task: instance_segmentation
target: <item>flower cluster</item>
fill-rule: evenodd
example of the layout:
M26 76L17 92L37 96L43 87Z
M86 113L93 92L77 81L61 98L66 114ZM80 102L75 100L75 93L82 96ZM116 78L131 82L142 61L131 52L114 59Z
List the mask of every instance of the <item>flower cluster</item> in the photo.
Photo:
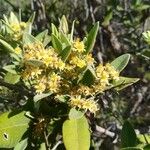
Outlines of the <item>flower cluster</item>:
M97 84L95 86L95 90L101 92L99 91L103 92L107 87L108 86L110 85L110 81L114 80L118 80L119 78L119 72L115 70L115 69L111 64L107 63L106 65L99 64L96 68Z
M11 22L10 27L12 31L12 35L11 33L12 38L16 41L20 40L22 38L23 32L25 29L27 25L25 22L21 22L19 23L12 23Z
M45 48L42 43L38 42L26 45L23 48L23 58L24 66L22 72L22 79L26 81L30 81L35 90L37 94L49 92L55 93L57 98L57 95L69 95L70 99L69 103L72 107L76 107L80 109L88 110L94 114L98 109L96 102L92 98L95 94L99 92L103 92L110 84L111 80L118 80L120 74L109 64L103 65L101 64L96 67L93 66L96 64L91 54L85 54L85 47L83 41L76 39L72 44L71 52L68 57L66 61L62 61L60 55L56 53L55 49L51 47L49 48ZM78 83L79 76L87 66L91 66L90 65L94 67L95 71L96 79L92 85L85 85L82 83Z
M64 62L60 59L55 51L51 48L45 49L42 43L32 43L34 44L29 44L25 46L24 47L24 52L23 56L24 60L24 68L22 72L22 78L25 80L30 80L34 86L34 89L35 87L37 93L40 93L48 91L52 92L56 92L59 91L59 84L61 80L61 77L57 74L59 74L60 70L63 70L65 66Z
M80 96L76 97L71 97L71 102L70 103L72 107L76 107L80 109L88 110L93 113L95 113L98 109L97 103L94 101L90 99L86 100L88 99L81 98Z

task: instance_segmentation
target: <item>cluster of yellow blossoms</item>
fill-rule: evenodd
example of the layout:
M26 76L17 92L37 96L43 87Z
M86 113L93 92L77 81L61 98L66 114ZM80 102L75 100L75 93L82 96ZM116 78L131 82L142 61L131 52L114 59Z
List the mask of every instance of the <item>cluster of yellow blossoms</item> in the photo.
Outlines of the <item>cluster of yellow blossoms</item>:
M118 80L119 74L110 64L102 65L101 64L94 68L96 73L96 78L93 84L89 86L77 82L80 73L89 65L94 66L95 62L91 54L85 55L85 47L83 41L79 41L77 38L72 45L72 50L68 58L65 62L61 60L61 57L57 54L53 48L45 48L42 43L34 43L23 46L23 55L24 65L22 73L22 79L30 82L35 89L38 94L42 93L51 92L56 94L56 98L59 95L69 95L70 99L69 102L71 106L77 108L81 109L88 110L94 114L98 109L97 103L91 99L95 94L99 92L103 92L110 84L110 80ZM19 53L19 48L18 51Z
M70 102L71 106L76 107L80 109L86 110L87 111L88 110L93 113L95 113L98 109L97 103L93 100L92 99L88 99L88 100L84 98L80 98L82 97L80 96L76 97L71 97L71 104Z
M113 66L110 65L112 64L107 63L105 66L101 64L96 67L97 84L96 82L95 86L95 90L98 92L102 92L110 85L110 81L113 80L118 80L119 78L119 72L115 70Z
M11 22L10 27L13 32L12 35L11 35L14 40L17 41L21 39L23 32L25 29L27 25L25 22L22 22L18 23L12 23Z
M63 70L65 66L65 63L58 57L56 52L51 48L45 49L42 43L33 43L33 44L29 44L25 46L24 47L24 52L23 56L24 60L24 68L22 72L22 78L25 80L30 80L34 86L35 89L37 93L50 92L48 91L53 92L55 93L59 91L59 87L61 79L62 78L58 75L61 69L62 70Z

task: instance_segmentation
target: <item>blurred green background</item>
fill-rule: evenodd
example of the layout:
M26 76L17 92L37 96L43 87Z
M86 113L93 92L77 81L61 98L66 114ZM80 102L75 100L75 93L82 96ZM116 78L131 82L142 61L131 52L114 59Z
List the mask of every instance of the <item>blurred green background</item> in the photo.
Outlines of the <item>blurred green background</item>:
M150 132L150 51L149 47L143 39L142 34L145 31L150 30L150 0L77 0L8 0L0 0L0 18L2 19L4 14L9 14L11 10L17 14L21 13L23 22L25 21L30 17L33 12L36 12L36 15L34 24L33 35L47 28L50 30L51 23L58 25L59 19L64 15L66 16L71 27L73 20L76 20L75 27L75 36L82 38L96 21L100 22L99 32L93 54L95 59L101 63L112 60L118 56L125 53L129 53L132 55L130 63L122 74L127 76L140 78L139 82L125 89L120 94L113 91L107 92L100 97L101 113L93 122L93 128L95 121L99 125L117 134L120 130L123 120L127 119L131 120L135 128L141 133L146 133ZM100 135L95 132L93 135L98 144L93 147L109 150L115 149L117 137L113 139L104 135ZM1 111L8 109L14 105L13 103L9 103L5 104L0 101ZM5 96L5 92L1 93ZM3 58L1 54L0 59ZM10 97L12 97L10 92Z

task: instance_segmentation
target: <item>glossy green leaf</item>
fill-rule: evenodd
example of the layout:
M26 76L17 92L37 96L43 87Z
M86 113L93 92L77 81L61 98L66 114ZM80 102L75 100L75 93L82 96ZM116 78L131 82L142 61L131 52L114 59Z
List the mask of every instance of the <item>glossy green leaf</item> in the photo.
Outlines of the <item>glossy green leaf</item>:
M68 32L68 25L66 17L63 15L60 21L59 29L62 33L67 34Z
M19 24L19 21L16 15L12 12L10 14L9 21L10 23L14 23Z
M109 25L111 20L113 16L113 11L111 10L109 11L108 11L105 17L103 22L102 23L103 26L105 27Z
M137 143L137 139L136 134L131 124L127 121L125 121L121 132L121 144L123 148L130 147L135 147Z
M27 22L27 25L24 31L26 33L30 34L31 36L32 26L33 22L35 18L35 11L30 17Z
M33 59L34 60L30 60L26 61L27 64L37 67L39 67L45 64L43 62L39 60Z
M56 36L57 37L58 37L58 33L59 35L57 28L56 27L52 22L51 26L52 34Z
M46 35L43 42L43 45L46 46L50 43L51 39L51 36L50 35Z
M95 72L91 66L88 66L85 71L81 74L79 78L78 83L81 83L85 85L90 86L92 83L93 85L94 80L96 79L96 75Z
M52 44L55 50L59 53L61 52L62 48L62 43L61 42L56 36L52 34L51 36Z
M36 102L49 96L53 94L51 93L48 93L44 94L39 94L34 96L33 100Z
M27 138L23 140L18 143L14 148L14 150L25 150L28 144L28 139Z
M134 147L129 147L125 148L120 149L122 150L144 150L142 148Z
M24 33L23 38L23 43L24 45L33 43L38 42L39 42L35 37L30 34L26 33Z
M140 134L136 136L138 137L136 138L138 138L140 142L145 144L150 143L150 135L148 134Z
M48 30L47 29L37 35L35 38L40 41L43 42L48 33Z
M87 40L85 44L86 48L85 47L86 51L85 54L87 54L91 51L92 51L93 48L95 43L97 34L98 32L99 26L99 22L97 22L90 31L87 37Z
M84 113L80 111L75 109L76 108L72 108L69 113L69 119L78 119L84 116Z
M13 74L17 74L16 69L15 71L16 66L14 65L6 65L8 66L4 66L3 69Z
M140 54L144 57L148 59L150 59L150 49L144 49Z
M65 35L65 34L61 32L59 33L61 42L65 44L65 46L71 45L70 41L68 39L67 35Z
M34 11L33 13L28 20L27 23L33 24L35 18L35 14L36 14Z
M43 144L40 144L40 146L39 150L47 150L46 147L45 143L41 143Z
M124 54L118 57L113 61L112 60L111 64L116 70L120 72L126 67L128 63L130 58L130 54Z
M79 119L71 119L64 122L63 127L63 141L66 148L66 150L89 150L90 144L90 135L88 123L85 117L83 117Z
M113 84L113 88L114 86L117 91L118 89L118 91L123 89L139 81L139 78L135 78L121 77L120 75L119 80L114 80L112 84Z
M9 52L14 52L15 51L13 47L5 41L1 39L0 40L0 45L2 45L4 49L5 50Z
M24 115L25 112L20 112L22 113L15 114L15 112L7 112L0 115L0 148L11 148L16 146L19 142L24 134L27 130L29 126L29 124L28 126L30 120L26 117Z
M67 47L63 49L59 55L63 61L66 61L69 56L71 52L71 46L67 46Z
M11 84L15 84L19 82L20 80L20 78L21 76L17 74L13 74L9 72L5 75L4 80L4 81Z

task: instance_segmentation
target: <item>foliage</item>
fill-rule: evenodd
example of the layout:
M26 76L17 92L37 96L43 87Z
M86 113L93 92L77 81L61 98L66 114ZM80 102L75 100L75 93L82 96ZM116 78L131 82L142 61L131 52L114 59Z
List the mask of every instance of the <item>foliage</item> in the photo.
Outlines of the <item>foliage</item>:
M106 63L104 64L96 62L92 56L91 50L92 50L95 43L99 27L98 21L83 39L78 38L73 36L74 30L74 22L70 33L67 21L64 15L60 20L58 29L54 24L51 24L51 34L49 35L47 30L44 31L34 36L31 31L34 17L34 14L30 17L28 21L24 22L18 18L12 11L8 17L4 16L2 21L0 41L0 50L9 57L9 61L3 65L3 68L1 72L1 81L4 86L20 93L21 95L21 99L25 102L22 107L22 114L25 114L30 120L30 124L25 123L25 126L20 126L24 129L19 130L18 137L14 137L15 142L9 144L9 138L7 141L5 138L13 137L16 126L12 125L16 123L12 118L16 118L18 114L11 118L4 119L1 125L3 128L6 124L10 124L10 131L6 131L2 131L4 143L2 147L6 148L15 147L28 147L36 149L45 144L46 149L51 149L58 141L57 137L61 141L61 136L62 134L64 144L67 150L76 149L89 149L90 145L90 127L88 124L88 119L90 119L90 115L98 116L100 107L98 95L101 95L107 91L113 89L115 90L120 85L122 89L138 81L138 79L122 77L120 73L127 65L131 54L125 54L117 58L110 63ZM27 125L31 128L31 136L28 132L26 136L29 140L27 140L21 137L27 129ZM116 83L120 80L123 80L123 82ZM5 137L5 132L7 132L7 137ZM23 118L19 117L18 121ZM3 113L1 117L3 118ZM23 120L28 120L27 118Z

